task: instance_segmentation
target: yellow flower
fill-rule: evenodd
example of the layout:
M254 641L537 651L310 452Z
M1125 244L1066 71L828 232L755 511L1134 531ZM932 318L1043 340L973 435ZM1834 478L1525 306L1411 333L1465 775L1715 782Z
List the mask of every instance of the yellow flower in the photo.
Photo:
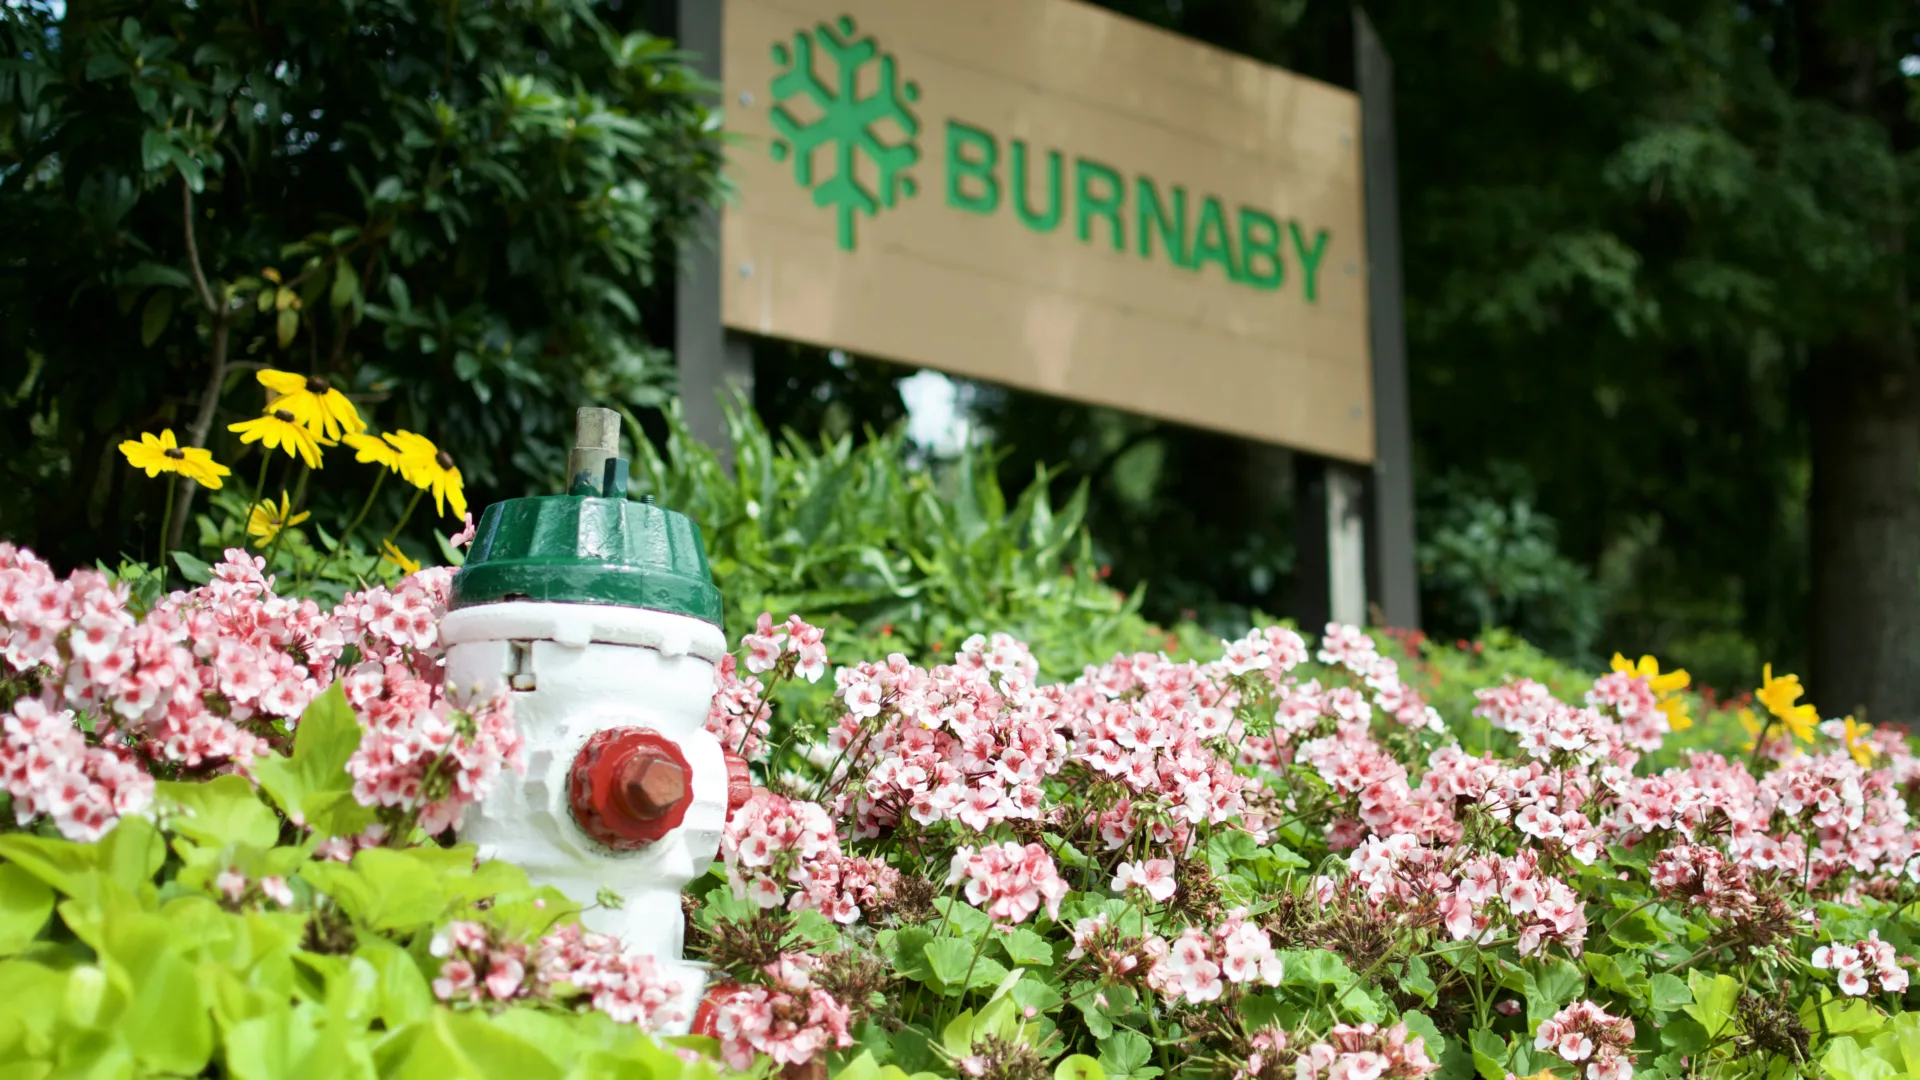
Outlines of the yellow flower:
M355 461L362 463L370 463L382 465L396 472L401 471L401 457L397 448L380 438L372 435L355 433L345 435L342 441L356 452Z
M1794 704L1805 693L1797 675L1789 674L1774 678L1770 663L1763 668L1763 687L1756 691L1755 696L1801 742L1812 742L1820 718L1817 709L1811 704Z
M295 416L287 409L274 409L254 419L229 425L229 430L240 433L243 443L260 442L268 450L284 447L289 456L299 456L311 468L317 469L323 467L318 441L308 428L297 422Z
M399 471L406 480L422 490L430 490L436 498L436 511L445 515L450 505L452 518L464 518L467 508L461 474L449 455L424 436L402 430L382 436L400 453Z
M391 540L385 540L383 544L383 561L393 564L401 570L404 575L410 575L416 573L420 570L420 563L409 558L395 546Z
M1687 703L1680 693L1690 685L1690 676L1684 669L1677 669L1662 675L1657 659L1649 655L1643 655L1636 665L1619 653L1615 653L1611 662L1612 671L1647 678L1650 687L1656 695L1657 704L1668 720L1669 730L1677 732L1690 728L1693 722L1687 711Z
M1878 750L1869 741L1869 736L1872 730L1872 726L1860 723L1852 716L1846 716L1843 721L1842 739L1846 748L1855 761L1863 767L1869 767Z
M366 431L366 425L349 399L320 376L306 376L274 370L263 370L257 373L258 381L274 395L266 406L268 410L285 409L323 445L333 445L344 433L357 434Z
M255 547L265 547L275 539L283 529L298 525L311 517L309 512L291 513L287 494L283 491L278 507L270 499L262 501L250 509L247 525L248 534L257 538Z
M201 448L179 447L172 429L163 429L159 436L143 432L139 441L127 440L119 444L119 449L132 466L145 470L150 479L165 471L180 474L210 489L219 489L223 482L221 478L230 474L228 468L213 461L210 451Z

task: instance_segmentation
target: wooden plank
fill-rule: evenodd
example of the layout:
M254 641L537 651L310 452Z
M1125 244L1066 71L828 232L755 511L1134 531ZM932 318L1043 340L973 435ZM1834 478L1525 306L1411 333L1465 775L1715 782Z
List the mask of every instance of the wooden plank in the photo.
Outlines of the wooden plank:
M726 0L725 38L730 174L738 190L722 222L723 318L729 327L849 350L1281 443L1359 463L1374 457L1359 102L1354 94L1223 53L1071 0ZM826 54L839 44L865 40L893 62L914 123L918 153L894 202L872 214L843 214L822 196L839 163L833 142L812 150L812 186L798 183L795 157L773 115L775 80L811 51L814 77L837 93L839 70ZM826 112L805 94L786 94L782 106L793 123L811 124ZM858 156L851 176L873 195L887 188L876 165ZM881 91L879 58L858 66L857 95ZM871 126L883 145L910 141L902 126L887 118Z

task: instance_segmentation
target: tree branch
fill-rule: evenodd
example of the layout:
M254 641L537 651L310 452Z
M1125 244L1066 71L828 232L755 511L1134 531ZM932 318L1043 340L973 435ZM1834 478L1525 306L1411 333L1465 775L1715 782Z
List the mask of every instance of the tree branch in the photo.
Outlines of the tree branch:
M191 189L183 175L181 183L184 235L190 269L201 303L209 314L219 318L224 314L218 304L210 288L202 267L198 251L194 218L194 207Z
M207 281L200 261L194 227L192 194L183 177L182 182L184 220L183 226L191 272L202 302L212 320L209 356L211 363L211 370L193 422L188 431L188 445L198 448L206 447L228 368L227 360L231 314L227 306L224 288L217 299ZM177 512L171 520L162 554L163 570L166 552L178 549L200 485L188 479Z

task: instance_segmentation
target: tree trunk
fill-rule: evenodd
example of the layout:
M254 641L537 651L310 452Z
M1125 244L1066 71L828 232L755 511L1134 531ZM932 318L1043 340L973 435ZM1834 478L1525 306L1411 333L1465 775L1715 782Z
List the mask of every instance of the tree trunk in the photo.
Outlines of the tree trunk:
M1809 510L1812 605L1811 696L1826 717L1859 712L1872 722L1913 723L1920 718L1920 378L1905 270L1905 209L1898 189L1857 191L1865 216L1880 232L1885 275L1838 307L1845 331L1813 348L1809 372L1813 479ZM1890 156L1913 137L1899 72L1895 4L1875 11L1829 0L1799 0L1796 9L1802 91L1875 124L1884 132Z
M1920 365L1916 365L1911 334L1891 330L1873 340L1839 341L1818 351L1812 366L1812 489L1809 509L1812 601L1812 697L1827 717L1856 712L1876 723L1920 721Z

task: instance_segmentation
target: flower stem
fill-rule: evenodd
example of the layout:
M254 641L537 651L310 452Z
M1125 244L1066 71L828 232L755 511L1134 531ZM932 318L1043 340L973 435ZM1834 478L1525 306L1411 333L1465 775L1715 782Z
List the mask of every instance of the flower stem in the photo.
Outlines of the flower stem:
M163 513L163 525L160 535L159 552L156 561L163 583L166 575L167 549L168 538L172 535L171 528L178 474L170 474L167 482L165 505Z
M271 573L275 557L285 535L291 529L283 518L279 528L275 532L271 543L266 554L267 568ZM296 489L303 491L308 477L311 472L311 466L305 466L301 477ZM292 511L290 506L285 516L291 517Z
M258 505L264 496L264 486L267 472L271 459L271 454L263 449L259 451L261 459L252 498L248 505L248 513L250 514L253 508Z
M384 537L382 545L393 540L404 528L425 492L425 488L417 488L404 510L400 518Z
M314 576L317 581L345 547L348 541L370 511L388 473L384 469L378 473L374 484L362 505L336 542L334 547L316 570Z

